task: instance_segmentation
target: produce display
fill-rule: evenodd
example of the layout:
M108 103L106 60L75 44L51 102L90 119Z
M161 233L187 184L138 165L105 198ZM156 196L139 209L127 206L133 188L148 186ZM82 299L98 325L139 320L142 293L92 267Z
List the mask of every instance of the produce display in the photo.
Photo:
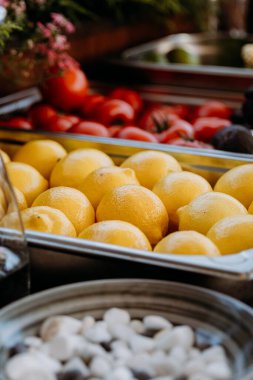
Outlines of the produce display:
M32 106L27 115L16 115L0 121L0 126L25 129L32 129L56 132L65 132L77 134L135 140L154 143L170 144L180 146L222 150L240 153L253 153L253 137L251 131L253 127L253 89L249 88L245 94L245 100L240 109L233 110L220 100L211 100L197 106L190 106L186 104L163 104L143 100L140 93L130 88L118 87L105 94L91 92L87 79L83 71L78 68L72 68L58 77L53 77L47 80L42 87L43 102Z
M104 313L102 320L95 320L93 316L85 314L82 320L64 315L55 315L45 320L40 327L38 336L29 336L9 350L9 356L5 369L8 380L38 379L57 380L92 380L173 380L182 379L189 380L193 379L228 380L232 378L232 372L227 354L222 345L202 344L193 328L187 325L174 325L167 319L159 315L147 315L142 319L132 319L127 309L111 308Z
M82 148L67 152L57 141L41 139L28 142L16 151L11 160L5 152L1 154L5 161L8 174L14 188L25 228L37 231L91 240L105 244L111 244L158 253L217 256L236 253L253 248L253 164L239 165L229 170L220 177L213 188L206 179L197 174L183 170L179 162L172 156L164 152L149 150L140 151L127 158L118 167L107 154L95 148ZM1 227L16 226L16 213L6 209L4 197L0 197L1 207Z

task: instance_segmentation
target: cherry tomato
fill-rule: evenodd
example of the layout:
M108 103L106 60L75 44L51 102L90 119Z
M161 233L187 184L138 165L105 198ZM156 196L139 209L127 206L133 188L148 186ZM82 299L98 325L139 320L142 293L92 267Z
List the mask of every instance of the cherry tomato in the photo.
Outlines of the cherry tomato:
M190 112L190 108L188 105L180 104L179 105L175 105L167 106L165 108L169 114L172 114L177 116L181 119L188 119L189 114Z
M61 109L61 110L68 111L79 108L83 104L88 88L88 82L84 73L82 70L76 67L72 67L63 71L60 75L52 77L46 80L42 88L42 92L46 101L52 105Z
M157 132L159 133L166 130L171 126L173 125L175 121L179 119L180 118L176 115L170 112L166 106L152 105L145 110L140 119L138 124L140 128L141 128L149 132L155 133Z
M100 105L97 110L97 121L104 125L108 126L117 124L122 125L130 124L134 121L135 115L134 109L129 104L122 100L114 99L109 99Z
M175 122L170 128L165 131L161 132L160 134L156 134L157 139L158 137L159 142L166 143L173 139L183 137L183 138L192 139L194 134L194 132L193 128L191 124L184 120L179 119L175 121Z
M34 127L38 129L44 129L46 128L49 121L52 117L56 116L56 112L55 109L48 105L44 104L39 104L32 107L29 112L29 117Z
M131 105L137 115L140 112L143 106L143 102L141 97L139 93L131 89L123 87L118 87L113 90L108 96L112 99L118 99L122 100Z
M193 140L193 141L182 138L176 138L178 139L173 139L169 141L169 144L178 146L195 148L208 149L214 149L212 145L202 142L203 141Z
M112 137L118 137L119 132L125 127L122 126L114 125L107 128L107 129L109 133L109 136Z
M109 133L106 127L99 123L91 121L81 121L81 122L75 125L68 130L69 133L74 133L90 135L97 136L105 137L109 137Z
M27 130L32 130L33 128L33 127L30 121L26 118L16 116L18 117L13 117L10 119L6 121L2 121L0 122L0 126L14 128L22 129Z
M74 124L80 120L78 117L70 115L57 115L53 117L49 120L49 121L46 128L45 129L49 131L58 132L65 132L69 130Z
M136 140L141 141L157 143L158 141L156 137L150 133L139 128L134 126L128 126L126 127L125 127L119 132L118 137L124 139Z
M204 118L199 118L195 121L193 125L194 131L194 137L198 140L205 142L209 142L212 138L215 133L220 130L230 125L232 125L231 124L230 120L213 117L206 117Z
M82 114L86 117L95 117L96 115L97 108L105 101L105 96L104 96L100 94L90 94L92 95L87 95L84 100L84 102L80 109L81 114Z
M202 105L195 109L195 118L204 117L216 117L224 119L229 119L232 113L232 109L222 102L214 100L210 101L207 101Z

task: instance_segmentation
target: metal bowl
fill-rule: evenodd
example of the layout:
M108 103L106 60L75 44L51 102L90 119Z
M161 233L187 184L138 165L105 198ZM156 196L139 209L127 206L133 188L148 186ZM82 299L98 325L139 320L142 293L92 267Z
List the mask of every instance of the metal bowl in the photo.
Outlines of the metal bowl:
M25 336L36 333L39 326L45 318L58 314L65 314L80 318L85 314L90 314L97 318L101 318L105 310L111 307L119 307L128 309L132 317L140 318L149 313L165 316L175 324L188 324L195 329L199 343L212 345L221 344L225 349L232 366L233 380L242 379L253 363L253 310L239 301L216 292L204 290L200 288L173 282L169 282L146 280L137 280L109 280L80 283L56 288L28 297L5 308L0 313L0 379L4 380L3 368L6 361L8 348L15 344Z

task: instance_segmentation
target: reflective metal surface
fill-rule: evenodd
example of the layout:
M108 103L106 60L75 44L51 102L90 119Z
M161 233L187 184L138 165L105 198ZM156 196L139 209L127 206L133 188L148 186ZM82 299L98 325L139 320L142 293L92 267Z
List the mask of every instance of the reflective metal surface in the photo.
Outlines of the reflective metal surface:
M90 313L97 319L101 318L106 310L111 307L118 307L127 309L130 313L132 318L141 318L149 314L157 314L165 317L175 324L187 324L193 327L203 343L211 345L221 344L225 348L232 368L233 380L241 380L253 362L253 309L230 297L214 292L176 282L153 281L140 279L123 279L118 280L112 280L88 282L57 288L27 298L0 311L0 379L4 380L3 368L6 360L7 350L25 336L36 333L41 323L47 318L54 315L65 314L80 318Z
M253 36L232 38L229 34L217 33L219 34L176 34L129 49L123 52L120 58L116 57L109 60L108 64L112 66L112 71L119 72L122 77L127 76L139 77L139 80L152 83L175 84L188 87L205 88L212 88L218 90L233 90L237 92L245 90L253 81L253 69L245 68L241 55L241 49L244 44L253 41ZM170 60L170 52L175 51L177 48L177 53L173 55L174 63L166 63L166 59Z

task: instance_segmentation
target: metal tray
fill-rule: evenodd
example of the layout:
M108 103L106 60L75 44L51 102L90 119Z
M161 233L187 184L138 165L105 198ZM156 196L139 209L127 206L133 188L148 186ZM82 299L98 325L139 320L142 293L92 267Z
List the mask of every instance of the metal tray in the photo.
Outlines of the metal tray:
M179 161L183 168L202 175L214 184L221 174L230 168L243 163L253 162L252 155L244 155L232 154L219 151L180 148L180 147L130 141L101 138L67 134L24 132L16 130L6 130L0 129L0 147L11 154L21 145L26 142L31 140L45 138L51 138L59 142L69 151L74 149L91 147L99 149L103 151L112 157L116 164L120 164L125 159L129 156L141 150L148 149L154 149L170 153ZM33 232L28 232L28 243L33 247L60 252L70 253L79 256L105 257L144 263L163 267L187 270L202 273L213 274L219 276L238 279L253 279L253 250L234 255L217 258L180 256L152 254L136 250L96 243L78 239Z
M121 57L110 58L107 63L112 66L112 71L124 78L124 76L129 78L138 78L138 81L171 85L176 84L184 87L203 88L207 88L215 90L220 90L242 92L253 83L253 69L244 68L240 53L241 47L246 43L253 42L253 36L249 36L234 38L225 34L207 34L177 34L173 35L128 49L122 53ZM147 62L143 59L149 54L159 55L165 55L175 47L180 48L193 53L198 59L198 64L188 64L153 62Z

